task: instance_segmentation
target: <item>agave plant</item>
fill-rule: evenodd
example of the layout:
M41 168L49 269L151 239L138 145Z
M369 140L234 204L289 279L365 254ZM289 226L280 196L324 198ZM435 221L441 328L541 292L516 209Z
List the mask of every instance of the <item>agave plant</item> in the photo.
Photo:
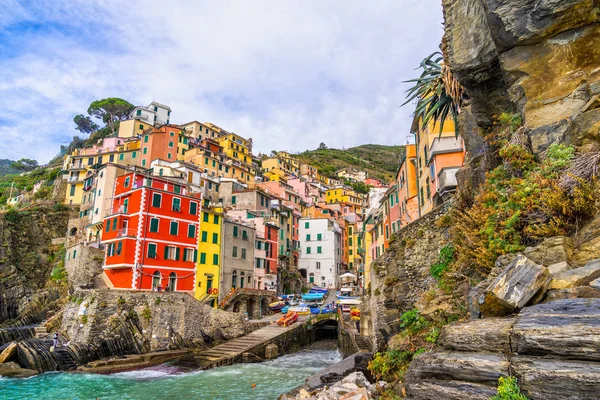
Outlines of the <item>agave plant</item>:
M458 136L458 115L460 111L465 93L464 89L460 84L453 76L449 67L444 63L442 54L437 51L423 60L419 66L424 70L419 77L405 82L414 82L414 86L407 90L407 101L401 105L403 106L415 99L418 99L417 106L415 110L415 117L420 118L424 129L429 122L433 120L435 126L438 122L440 126L440 134L442 133L444 124L446 120L450 115L453 119L455 124L455 132Z

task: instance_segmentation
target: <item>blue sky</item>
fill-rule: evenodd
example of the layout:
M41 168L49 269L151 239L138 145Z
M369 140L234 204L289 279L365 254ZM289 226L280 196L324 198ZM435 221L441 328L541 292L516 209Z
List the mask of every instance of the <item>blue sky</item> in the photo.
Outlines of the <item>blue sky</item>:
M0 158L34 158L44 163L57 154L59 147L80 133L74 130L73 116L84 112L93 100L109 97L121 97L136 105L147 104L154 100L172 106L172 122L209 121L254 140L255 152L268 152L274 149L296 152L315 148L323 141L330 147L345 148L367 143L405 144L410 126L411 107L401 107L407 86L403 81L414 77L420 60L438 49L442 33L442 16L440 0L314 1L136 1L54 0L50 2L0 0Z

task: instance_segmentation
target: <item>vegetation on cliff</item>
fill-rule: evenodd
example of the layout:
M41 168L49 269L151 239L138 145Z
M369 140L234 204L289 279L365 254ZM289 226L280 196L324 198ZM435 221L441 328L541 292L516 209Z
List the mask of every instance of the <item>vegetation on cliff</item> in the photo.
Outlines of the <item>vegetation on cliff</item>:
M367 171L370 177L382 180L386 182L393 178L398 166L399 161L404 154L404 146L389 146L372 144L368 144L346 149L321 148L316 150L307 151L297 154L296 157L302 162L308 164L317 168L321 174L334 178L338 178L335 173L340 169L347 167L352 167Z

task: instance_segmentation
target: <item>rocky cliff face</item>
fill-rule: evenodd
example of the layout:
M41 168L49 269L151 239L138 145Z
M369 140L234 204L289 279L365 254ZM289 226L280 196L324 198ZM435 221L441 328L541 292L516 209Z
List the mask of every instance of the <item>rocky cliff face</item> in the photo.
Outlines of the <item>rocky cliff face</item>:
M52 240L64 237L70 213L68 209L41 206L27 211L0 213L0 326L18 317L29 309L29 314L42 307L33 307L38 295L45 296L42 292L47 283L54 265L52 255L58 247L52 245ZM18 324L20 321L12 321Z
M486 129L503 112L520 111L528 128L533 151L538 154L555 141L569 141L578 145L590 144L598 138L600 123L600 72L598 68L600 61L600 0L444 0L445 33L442 47L445 57L457 79L465 87L471 98L472 110L479 127Z

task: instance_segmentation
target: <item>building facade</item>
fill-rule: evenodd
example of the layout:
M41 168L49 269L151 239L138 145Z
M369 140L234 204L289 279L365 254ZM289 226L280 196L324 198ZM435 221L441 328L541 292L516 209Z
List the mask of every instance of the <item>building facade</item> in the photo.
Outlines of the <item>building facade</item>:
M298 267L301 274L306 280L309 286L314 285L325 287L334 288L338 287L339 281L339 277L342 267L342 235L341 228L335 220L328 218L302 218L300 221L300 243L302 254L300 258Z

